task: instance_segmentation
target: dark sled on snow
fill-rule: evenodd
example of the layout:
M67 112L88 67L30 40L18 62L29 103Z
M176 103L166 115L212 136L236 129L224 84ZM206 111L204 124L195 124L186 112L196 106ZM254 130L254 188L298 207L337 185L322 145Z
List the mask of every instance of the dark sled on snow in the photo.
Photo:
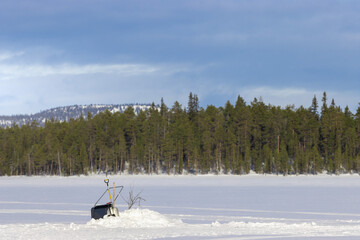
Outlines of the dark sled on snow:
M98 205L91 208L91 218L95 219L96 220L108 215L109 212L110 214L110 210L112 206L112 204L110 203L106 203L108 204Z
M120 194L124 187L122 186L113 187L113 199L111 199L110 189L108 185L109 180L107 178L105 181L106 185L107 183L107 188L91 209L91 218L92 218L96 220L102 218L106 216L119 216L119 212L118 210L115 206L115 202ZM97 205L100 200L102 199L106 192L110 193L109 194L110 200L113 202L109 202L105 204L99 205ZM119 191L115 198L115 194L114 194L116 190L120 190Z

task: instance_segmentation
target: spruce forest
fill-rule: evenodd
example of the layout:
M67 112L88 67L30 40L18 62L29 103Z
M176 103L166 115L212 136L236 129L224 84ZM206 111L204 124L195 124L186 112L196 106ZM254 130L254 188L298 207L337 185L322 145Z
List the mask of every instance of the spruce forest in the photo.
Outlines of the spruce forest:
M347 106L343 111L333 99L329 105L324 91L320 106L315 95L309 108L289 106L282 108L278 106L266 105L262 100L254 99L249 105L239 96L234 106L228 101L224 107L207 106L206 109L200 107L197 95L190 93L187 107L183 107L177 102L169 109L162 100L160 106L153 105L148 111L142 111L136 116L131 106L123 113L112 113L106 111L94 116L90 114L65 122L53 120L46 122L43 128L35 122L29 123L20 127L16 125L0 129L0 175L60 175L67 176L103 172L120 174L125 172L132 174L144 173L149 174L205 174L209 173L246 174L252 171L261 174L316 174L322 172L338 174L345 173L360 173L360 105L354 115Z

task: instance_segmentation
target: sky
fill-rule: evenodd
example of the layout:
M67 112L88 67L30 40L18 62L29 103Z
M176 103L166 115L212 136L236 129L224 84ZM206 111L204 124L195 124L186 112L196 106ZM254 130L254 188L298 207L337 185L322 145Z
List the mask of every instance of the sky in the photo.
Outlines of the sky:
M13 0L0 2L0 115L31 114L54 107L78 104L95 104L160 103L162 97L169 108L178 100L185 109L190 91L198 95L200 106L205 108L209 105L224 106L228 100L234 105L239 94L249 105L255 98L262 99L265 103L283 107L290 105L309 107L315 95L320 105L323 92L327 93L329 103L333 97L336 104L343 108L348 105L353 112L359 107L360 97L360 1L356 0L301 0L171 0L167 1L147 0L51 0Z

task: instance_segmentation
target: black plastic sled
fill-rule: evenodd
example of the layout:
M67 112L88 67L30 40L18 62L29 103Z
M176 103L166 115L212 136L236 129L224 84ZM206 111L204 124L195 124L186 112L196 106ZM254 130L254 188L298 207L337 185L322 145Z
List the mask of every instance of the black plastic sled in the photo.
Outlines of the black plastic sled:
M98 205L91 208L91 218L95 219L95 220L105 217L103 216L107 216L110 211L110 209L112 206L112 204L110 203L106 203L108 204Z

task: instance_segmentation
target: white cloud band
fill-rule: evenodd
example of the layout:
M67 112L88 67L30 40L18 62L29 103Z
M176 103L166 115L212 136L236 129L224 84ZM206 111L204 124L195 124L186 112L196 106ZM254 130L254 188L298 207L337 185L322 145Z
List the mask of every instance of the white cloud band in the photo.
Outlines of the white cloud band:
M135 64L112 64L108 65L100 64L76 65L72 64L50 65L27 65L5 64L0 64L0 79L6 80L11 79L20 78L37 77L41 77L59 75L83 75L100 73L105 74L115 74L129 76L133 76L147 74L152 73L161 70L157 67L149 65Z

